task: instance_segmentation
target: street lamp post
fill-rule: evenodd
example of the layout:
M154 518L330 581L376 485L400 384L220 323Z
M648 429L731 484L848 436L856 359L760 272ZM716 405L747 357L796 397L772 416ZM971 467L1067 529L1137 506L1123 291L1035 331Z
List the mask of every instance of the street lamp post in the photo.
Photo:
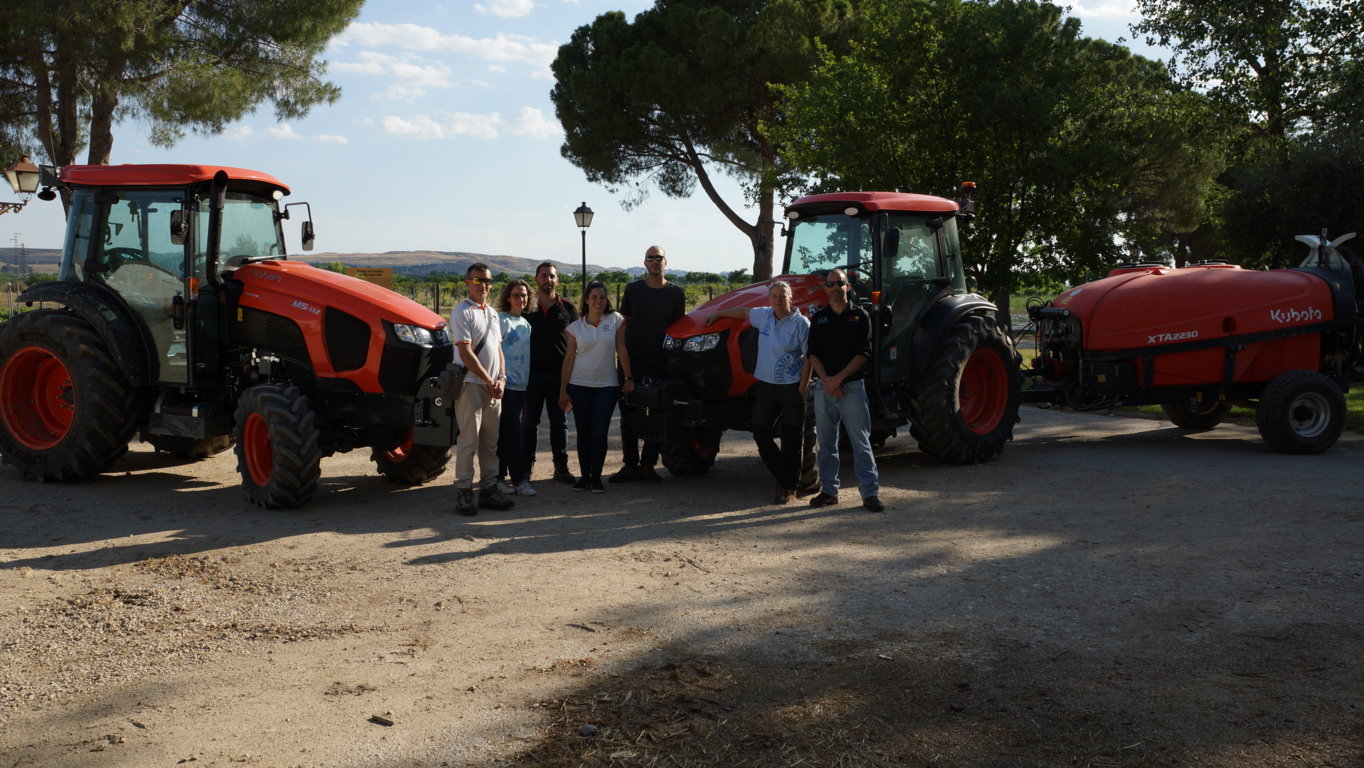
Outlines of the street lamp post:
M582 269L581 276L583 287L583 296L585 301L587 285L586 260L586 240L587 228L590 227L594 213L587 205L584 201L574 212L575 221L577 226L581 228L582 240Z
M4 171L5 177L14 191L22 201L18 203L0 202L0 214L19 211L26 205L29 199L39 186L40 172L38 167L31 162L28 156L24 156Z

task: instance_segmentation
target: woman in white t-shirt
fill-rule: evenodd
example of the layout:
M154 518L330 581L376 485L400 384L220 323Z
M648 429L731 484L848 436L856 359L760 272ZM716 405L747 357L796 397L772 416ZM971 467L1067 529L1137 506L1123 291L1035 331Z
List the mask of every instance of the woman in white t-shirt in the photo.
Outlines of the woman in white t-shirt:
M521 445L522 433L522 421L529 367L531 325L522 315L533 293L524 279L513 279L503 286L499 303L499 321L506 379L506 386L503 397L497 451L499 462L499 488L505 494L533 496L537 493L530 484Z
M601 479L606 452L609 426L621 390L617 383L617 357L624 376L623 392L628 395L634 387L629 358L624 341L625 319L612 308L606 287L600 281L592 281L587 287L579 319L566 328L567 347L561 376L560 407L574 415L577 436L580 477L571 490L602 493L606 490Z

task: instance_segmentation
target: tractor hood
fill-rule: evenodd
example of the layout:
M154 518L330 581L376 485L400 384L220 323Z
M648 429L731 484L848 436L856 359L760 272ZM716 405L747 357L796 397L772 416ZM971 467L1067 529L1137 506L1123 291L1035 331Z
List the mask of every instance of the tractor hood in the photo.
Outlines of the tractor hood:
M717 297L700 305L668 328L668 335L676 339L729 328L738 329L748 327L747 319L720 318L711 326L705 326L705 318L712 313L731 309L765 307L770 306L769 292L771 283L780 279L791 285L793 306L808 317L827 302L822 286L824 277L812 275L780 275L769 280L753 284Z
M276 317L291 320L306 347L307 356L319 378L346 379L363 392L413 393L420 379L433 374L428 368L443 366L450 359L450 343L444 318L402 295L358 279L298 262L268 260L243 265L231 273L231 280L242 285L234 320L249 327L256 317ZM267 325L261 344L284 343L274 325Z

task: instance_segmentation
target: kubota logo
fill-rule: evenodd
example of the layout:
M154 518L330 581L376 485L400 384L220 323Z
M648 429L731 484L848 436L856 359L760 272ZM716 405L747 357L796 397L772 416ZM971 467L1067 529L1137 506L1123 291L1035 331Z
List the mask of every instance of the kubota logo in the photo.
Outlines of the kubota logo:
M291 307L305 311L316 315L320 315L320 309L298 300L292 302Z
M1270 310L1270 319L1274 322L1281 324L1288 324L1323 320L1323 313L1319 309L1310 306L1304 309L1291 308Z

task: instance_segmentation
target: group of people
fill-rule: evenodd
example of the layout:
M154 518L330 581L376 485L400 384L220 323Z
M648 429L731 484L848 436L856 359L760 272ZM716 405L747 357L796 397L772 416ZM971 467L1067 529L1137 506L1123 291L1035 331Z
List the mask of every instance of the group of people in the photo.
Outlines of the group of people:
M644 254L645 277L626 286L619 311L614 309L606 286L596 281L587 284L582 305L576 308L558 294L558 269L548 261L536 267L534 291L525 280L511 280L504 286L496 310L487 304L493 281L488 265L476 262L465 272L468 297L453 308L449 325L457 363L468 371L454 407L459 433L455 449L456 512L475 516L479 508L505 510L514 507L513 495L536 496L531 480L542 414L548 417L554 481L571 484L574 491L606 492L602 476L611 419L619 401L623 416L632 408L621 396L632 394L636 381L664 376L663 338L667 327L685 314L685 294L665 278L666 252L653 245ZM809 502L818 508L838 502L839 426L848 433L864 507L880 512L878 475L870 444L870 412L862 375L870 354L870 319L865 311L849 303L847 275L835 269L824 280L829 303L807 320L792 304L791 286L780 280L770 284L770 307L713 312L706 324L720 317L745 317L759 332L753 432L762 460L776 479L775 503L789 503L797 496L805 433L807 391L814 385L814 410L818 440L819 493ZM637 439L627 418L621 418L623 465L608 482L662 482L655 468L661 447L654 441ZM578 476L569 469L566 421L568 412L574 415L577 437Z
M576 308L558 294L558 272L551 262L540 263L535 272L536 290L520 279L506 282L496 311L487 305L493 279L486 263L471 264L466 273L467 298L453 308L449 328L457 352L455 362L467 370L465 384L454 404L459 433L455 449L456 512L475 516L479 508L502 510L514 507L513 495L536 496L531 480L542 416L547 416L555 481L571 484L574 491L605 492L603 477L610 422L621 394L632 393L636 376L657 377L663 373L662 342L666 327L685 313L685 293L665 279L666 252L654 245L645 252L645 277L627 285L620 310L613 309L607 287L598 280L587 284L582 305ZM662 482L655 468L660 451L656 441L639 440L622 420L624 465L609 482ZM569 469L566 416L574 415L577 437L578 476Z

